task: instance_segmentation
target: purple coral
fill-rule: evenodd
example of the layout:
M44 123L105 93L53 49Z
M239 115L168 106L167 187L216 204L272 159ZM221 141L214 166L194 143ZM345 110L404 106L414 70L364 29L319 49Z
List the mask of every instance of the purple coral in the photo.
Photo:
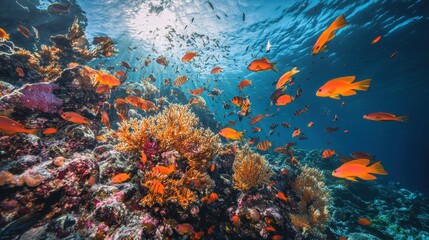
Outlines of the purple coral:
M149 161L152 161L154 156L158 155L160 150L160 148L159 143L155 140L151 139L153 140L146 141L143 146L144 153L145 153Z
M20 102L22 105L24 107L40 111L47 113L56 113L62 105L63 101L55 96L52 92L60 87L56 84L52 83L37 83L35 84L25 84L22 88L18 90L20 94L21 92L20 98Z

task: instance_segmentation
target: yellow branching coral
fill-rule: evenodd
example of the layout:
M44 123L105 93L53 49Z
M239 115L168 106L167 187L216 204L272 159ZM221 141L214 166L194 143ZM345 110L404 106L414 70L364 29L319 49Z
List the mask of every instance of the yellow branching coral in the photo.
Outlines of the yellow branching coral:
M167 203L178 203L181 207L185 208L197 200L196 194L186 187L183 182L183 178L178 180L170 178L167 175L159 174L152 172L147 172L144 176L142 182L142 186L148 189L148 193L140 202L141 205L150 207L157 203L161 205L165 205Z
M259 186L259 185L268 181L272 174L272 171L269 165L265 160L265 157L251 151L247 145L237 152L233 166L234 175L233 173L234 184L234 188L235 188L241 191L247 191L255 188Z
M289 214L290 219L293 226L305 235L311 235L323 239L327 237L324 233L326 224L330 219L329 208L329 204L331 200L330 190L328 188L325 184L323 174L316 169L304 165L301 172L292 184L292 189L295 193L297 198L299 199L297 207L297 213Z
M206 170L209 166L208 162L213 158L220 148L219 136L215 134L209 129L198 128L199 119L189 110L187 106L172 104L160 114L139 120L135 119L122 123L119 128L119 133L117 149L126 153L138 153L145 142L152 138L154 138L159 141L162 152L176 150L180 155L184 157L191 168L201 170Z

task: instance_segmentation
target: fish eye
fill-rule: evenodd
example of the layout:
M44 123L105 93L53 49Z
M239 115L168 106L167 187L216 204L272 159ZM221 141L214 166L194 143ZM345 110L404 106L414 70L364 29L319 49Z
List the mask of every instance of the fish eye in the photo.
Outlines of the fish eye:
M323 89L318 89L319 92L323 91L321 90Z

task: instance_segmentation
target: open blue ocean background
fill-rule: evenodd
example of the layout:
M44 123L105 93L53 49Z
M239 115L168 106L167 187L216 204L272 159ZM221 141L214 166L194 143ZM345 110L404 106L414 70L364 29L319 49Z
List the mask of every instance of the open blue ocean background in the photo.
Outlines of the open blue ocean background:
M409 188L429 193L427 172L429 164L426 158L428 147L428 115L427 106L429 102L428 67L429 46L428 42L429 6L427 1L241 1L212 1L213 10L207 1L94 1L78 0L79 4L86 13L88 24L86 32L89 36L104 34L118 39L119 49L127 49L105 64L114 65L121 61L128 61L132 66L141 64L135 57L157 56L163 54L170 62L166 68L153 64L143 72L130 73L129 79L145 79L152 71L158 79L186 74L193 80L183 87L190 90L199 87L217 88L223 91L220 100L203 96L207 101L209 110L216 113L216 120L226 125L228 120L237 121L236 130L247 130L247 137L257 136L251 132L247 117L240 122L236 114L224 117L230 110L223 109L222 101L228 102L236 95L249 96L252 102L252 116L261 113L276 113L275 117L265 119L255 126L261 127L260 140L269 139L277 146L290 142L293 129L278 127L272 136L268 135L270 125L286 121L294 127L300 127L308 139L297 142L299 148L331 148L341 155L348 156L351 152L364 151L373 154L382 162L389 174L385 179L398 182ZM373 78L369 91L337 100L315 97L316 90L330 79L354 74L357 80ZM270 106L269 98L275 87L271 84L294 66L302 71L294 77L296 83L285 92L293 95L299 87L304 93L301 98L285 107ZM337 32L337 36L328 44L328 51L311 56L311 49L321 32L340 14L345 15L349 25ZM410 116L409 122L372 122L361 118L364 114L379 111ZM253 73L245 69L251 60L265 56L277 65L278 73L273 71ZM194 64L178 67L181 58L187 50L196 50L199 54ZM238 92L237 85L243 79L253 80L252 86ZM221 75L209 75L210 70L217 65L224 67ZM292 113L309 105L309 112L296 117ZM323 130L327 127L339 127L338 131L329 134ZM371 45L371 41L380 34L382 38L377 44ZM171 30L184 37L169 38ZM270 53L264 52L268 40L272 45ZM314 128L305 127L310 121L314 122ZM335 115L339 115L339 120L333 121ZM397 50L397 55L390 57ZM341 107L342 100L346 106Z

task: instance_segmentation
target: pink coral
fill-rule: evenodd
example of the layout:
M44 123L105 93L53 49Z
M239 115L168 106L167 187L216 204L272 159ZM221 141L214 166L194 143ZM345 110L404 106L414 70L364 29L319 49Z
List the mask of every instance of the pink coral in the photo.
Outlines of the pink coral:
M34 84L27 84L17 91L21 92L19 100L23 107L29 108L47 113L56 113L61 106L63 102L62 100L58 98L53 94L53 90L60 88L57 84L51 83L38 83Z

